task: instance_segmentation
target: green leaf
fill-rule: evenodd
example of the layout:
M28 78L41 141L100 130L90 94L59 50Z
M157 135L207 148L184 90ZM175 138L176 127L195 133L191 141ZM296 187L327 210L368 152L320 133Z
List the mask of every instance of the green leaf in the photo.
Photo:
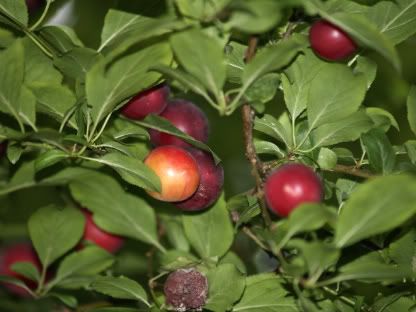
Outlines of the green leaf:
M23 152L23 150L21 146L10 143L8 143L6 152L7 156L7 157L12 164L15 165L19 160Z
M258 275L249 276L246 280L246 288L241 299L233 308L233 312L241 311L260 312L268 311L269 312L294 312L299 310L293 298L286 297L287 291L283 286L280 279L274 274L260 274Z
M65 75L74 79L78 79L80 82L84 82L86 74L94 64L98 57L96 51L89 48L75 48L55 58L54 61L55 66L59 68Z
M114 257L109 253L103 249L96 246L89 246L80 251L73 252L63 259L58 268L56 274L55 278L49 283L52 285L57 285L64 284L64 281L72 277L77 276L90 276L95 275L103 271L109 267L114 263Z
M16 262L11 266L11 270L19 274L20 275L25 277L33 281L38 281L40 280L40 276L39 269L31 262Z
M83 43L81 41L78 37L73 29L65 25L47 25L42 27L38 30L40 35L50 44L58 49L63 54L75 48L79 47L83 47Z
M155 19L135 14L110 9L105 18L104 25L101 36L101 42L100 46L97 50L98 52L109 51L113 57L125 51L130 47L143 41L150 38L154 38L170 32L175 29L179 29L184 26L181 21L173 20L166 18L161 18Z
M61 150L57 150L53 149L41 154L35 161L35 170L38 171L53 165L69 157L69 155Z
M18 107L19 105L19 115L22 121L36 131L37 131L36 124L36 99L34 95L31 90L24 86L22 86L20 94L19 102Z
M220 93L225 82L226 74L225 58L224 55L223 48L219 43L204 32L198 29L193 29L173 35L170 39L173 51L180 64L185 68L187 72L196 77L199 81L202 84L215 95L219 96ZM187 49L192 46L192 50Z
M396 120L394 116L389 112L388 111L378 107L369 107L365 109L367 114L370 117L373 122L375 127L383 129L384 132L387 132L390 128L392 126L398 130L396 131L400 131L399 125Z
M329 66L327 62L322 61L313 53L308 49L303 54L298 56L296 60L292 63L281 77L284 96L286 106L288 109L292 118L295 119L305 110L308 102L308 97L311 83L322 67Z
M111 152L99 158L82 157L85 159L103 164L108 166L112 168L118 172L124 180L130 183L139 187L144 188L151 191L160 192L161 188L160 180L158 176L147 166L143 162L138 159L124 155L120 153L115 152Z
M161 255L160 264L162 268L166 271L172 271L181 268L185 268L191 266L193 266L200 263L200 260L199 260L191 254L187 252L179 250L168 250L167 252Z
M245 288L246 279L238 269L232 264L223 264L209 271L207 275L209 288L209 297L204 307L205 308L212 311L226 311L230 310L232 306L241 296Z
M173 135L180 138L196 147L211 153L217 165L220 161L219 157L205 144L201 142L196 140L190 136L183 132L177 128L168 120L159 116L150 114L152 115L147 116L143 121L136 121L133 122L144 127L156 130Z
M310 232L318 229L322 227L328 223L335 224L337 216L334 210L327 206L319 204L303 204L297 208L290 214L285 227L286 232L283 238L280 240L278 249L282 248L292 237L300 233L305 232Z
M262 33L269 30L281 20L282 16L281 12L282 8L280 1L266 0L246 0L244 1L238 1L233 5L229 6L233 13L230 19L226 25L247 33Z
M201 95L205 98L208 98L208 95L206 91L205 86L191 75L179 69L175 69L168 66L159 65L151 67L151 71L152 70L159 72L175 80L180 83L182 87L186 90L190 90L197 94Z
M59 293L49 293L48 296L54 297L61 301L62 303L71 308L76 308L78 305L78 301L76 297L70 295Z
M406 266L411 270L413 270L416 274L416 263L414 263L416 256L416 230L411 228L408 232L403 235L398 239L391 243L388 248L388 254L391 259L397 264L401 265Z
M408 156L410 160L413 164L416 164L416 140L408 140L404 145L408 154Z
M23 0L2 0L0 3L0 10L6 14L10 17L16 20L24 26L27 26L28 22L28 12L25 1Z
M413 312L412 307L414 307L415 301L410 298L406 297L404 293L396 293L389 296L380 296L377 300L371 307L371 311L383 312L387 312L406 311Z
M407 278L412 276L412 272L407 269L400 267L375 261L374 259L370 259L365 256L363 256L339 268L340 273L335 277L331 279L334 283L349 280L357 280L365 282L369 282L402 280L403 278Z
M85 223L85 219L79 210L67 207L62 208L51 205L39 209L31 216L28 222L28 227L31 239L41 262L45 268L47 267L77 244L83 235Z
M369 89L373 83L376 77L377 71L377 63L370 58L360 55L357 59L355 69L354 67L354 72L356 73L360 73L364 74L367 80L367 89Z
M317 162L320 168L324 169L325 170L330 170L334 168L336 166L337 162L337 154L333 151L331 149L325 148L321 148L319 151Z
M0 52L0 68L2 69L0 72L0 111L7 113L13 116L19 124L21 130L24 130L22 118L19 113L20 109L19 106L20 94L22 89L24 70L24 52L22 44L20 40L16 40L9 48Z
M284 126L274 117L270 115L266 114L261 118L256 117L254 123L254 127L253 129L274 138L279 141L283 142L286 146L290 146L291 140Z
M223 194L215 205L209 209L198 214L187 214L182 217L185 233L192 246L202 258L218 257L224 255L228 250L230 248L234 238L233 231L233 227L225 203Z
M260 140L255 140L254 143L255 149L257 154L268 154L273 155L278 158L282 158L285 157L285 154L278 146L271 142Z
M305 38L299 35L300 36L293 36L289 39L263 49L247 64L243 72L242 79L245 86L249 86L258 79L268 73L279 70L290 63L299 52L306 47L307 43Z
M148 306L150 306L146 293L142 286L135 281L123 276L117 277L103 276L96 279L90 286L93 290L118 299L129 299L143 302Z
M411 36L416 32L416 0L397 0L395 1L380 1L369 9L367 17L376 24L380 32L384 34L395 44L397 44L405 40Z
M335 241L336 247L344 247L366 238L388 231L398 226L413 216L416 212L416 181L413 177L405 175L395 175L375 178L359 186L351 195L349 199L344 205L339 216L338 224L336 230Z
M204 20L209 20L213 16L221 11L231 0L214 0L207 2L202 1L186 0L175 0L177 6L182 15L189 17L193 17L197 19Z
M352 114L347 117L335 122L326 123L320 126L313 130L311 134L313 139L314 144L314 148L321 146L329 146L337 144L343 142L355 141L359 138L361 134L365 133L373 127L373 123L369 117L362 111L357 112Z
M58 121L63 121L67 112L75 105L76 99L74 95L70 89L64 86L60 85L52 85L49 83L35 83L31 85L31 90L35 96L37 101L39 111L48 115ZM68 122L71 127L76 129L78 127L72 118Z
M20 287L24 289L25 289L29 294L30 290L22 280L13 277L2 275L0 275L0 282L2 282L15 285Z
M416 136L416 86L412 86L409 93L407 100L407 115L409 124L411 129Z
M270 73L262 77L252 84L247 90L245 95L247 99L252 105L258 103L267 103L273 99L278 89L280 81L280 76L274 73Z
M340 179L337 180L336 185L336 195L338 202L340 205L346 200L347 200L359 183L355 181L340 178Z
M189 252L190 246L185 234L181 218L180 216L160 215L163 225L165 229L167 238L173 247L178 250L186 252Z
M119 183L112 177L96 172L92 172L87 179L83 178L71 180L70 187L71 193L76 200L94 213L94 221L100 227L111 233L130 237L156 246L159 250L165 251L158 241L156 229L156 219L154 211L147 202L140 198L126 193Z
M362 143L367 153L370 165L375 172L379 173L388 174L392 172L394 168L396 161L395 153L391 144L386 135L382 130L378 129L374 129L364 134L361 137Z
M364 98L366 91L366 78L362 75L354 75L350 68L340 64L331 64L331 66L322 67L319 72L312 81L310 86L309 99L307 109L309 128L312 129L327 123L334 123L347 117L357 111Z
M303 240L297 239L289 242L290 247L299 249L304 259L307 266L308 270L310 276L314 276L315 274L319 274L326 270L330 267L335 264L340 256L340 250L335 248L331 244L319 241L315 241L309 242Z
M107 64L105 59L100 59L88 72L86 78L86 93L88 102L92 107L91 112L91 116L94 122L94 126L97 127L98 123L114 110L118 104L142 90L149 87L156 82L160 78L160 74L156 73L147 73L148 69L158 63L166 64L170 63L172 57L169 45L161 43L144 48L137 52L124 57L112 64L108 70L106 70Z
M260 204L259 206L258 199L254 196L248 195L245 193L239 194L234 196L228 200L227 205L227 209L230 211L234 221L236 222L235 227L236 229L241 225L248 222L255 217L261 214Z
M241 84L241 77L244 70L246 63L245 65L244 59L247 48L248 47L237 42L232 41L228 43L225 47L225 53L227 68L227 78L230 82L235 83Z

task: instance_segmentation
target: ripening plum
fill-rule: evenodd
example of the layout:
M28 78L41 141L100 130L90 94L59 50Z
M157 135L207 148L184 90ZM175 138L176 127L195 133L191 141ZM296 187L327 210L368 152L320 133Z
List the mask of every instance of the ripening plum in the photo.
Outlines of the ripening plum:
M172 202L182 201L193 195L199 186L200 179L200 175L196 161L191 155L191 154L182 148L175 146L168 145L158 147L151 151L145 160L145 164L153 170L160 179L161 183L161 193L148 191L148 194L155 198L163 201Z

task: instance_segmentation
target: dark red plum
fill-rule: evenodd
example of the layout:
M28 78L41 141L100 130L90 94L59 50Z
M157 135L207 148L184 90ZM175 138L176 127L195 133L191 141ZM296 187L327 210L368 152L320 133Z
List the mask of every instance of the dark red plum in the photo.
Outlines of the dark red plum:
M273 171L267 178L265 184L265 195L268 206L272 211L281 216L284 217L288 216L298 206L304 203L316 203L321 202L323 195L323 188L321 180L317 174L308 166L298 163L289 163L291 164L286 164Z
M319 20L311 26L309 34L309 40L313 51L322 58L332 61L339 61L347 58L356 52L357 48L355 43L348 34L338 27L324 20Z
M176 203L175 205L182 210L187 211L197 211L205 209L212 205L218 198L220 196L224 180L224 175L223 168L220 164L216 165L212 155L204 151L192 148L187 149L190 152L197 162L200 175L200 183L196 192L188 199L184 201Z
M132 98L127 104L122 107L121 112L124 116L130 119L137 120L143 119L150 114L154 114L159 115L166 107L168 98L170 93L170 88L166 85L162 84L141 92Z
M209 123L207 118L203 112L193 103L182 99L177 99L168 102L168 104L166 108L160 115L168 120L179 129L195 139L207 143L209 131ZM190 147L191 145L181 139L169 134L160 132L156 130L149 130L151 141L154 146L169 145L174 145L182 147Z

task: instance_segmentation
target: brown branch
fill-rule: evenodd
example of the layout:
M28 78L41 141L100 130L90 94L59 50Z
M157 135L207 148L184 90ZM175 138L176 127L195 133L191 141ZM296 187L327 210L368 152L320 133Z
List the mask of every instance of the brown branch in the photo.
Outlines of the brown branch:
M333 169L327 170L333 172L342 173L367 179L375 177L377 175L371 174L373 173L361 169L356 167L357 166L347 166L345 165L337 164Z
M263 181L262 174L263 176L262 164L260 160L257 156L253 141L253 124L255 115L254 111L249 104L244 104L242 109L243 132L245 147L245 152L246 156L250 163L252 167L252 174L256 181L256 194L259 200L263 218L267 226L270 226L271 220L267 207L264 200L263 187ZM252 36L249 41L249 44L246 53L245 57L245 61L248 62L252 60L255 54L257 47L258 39L256 36Z

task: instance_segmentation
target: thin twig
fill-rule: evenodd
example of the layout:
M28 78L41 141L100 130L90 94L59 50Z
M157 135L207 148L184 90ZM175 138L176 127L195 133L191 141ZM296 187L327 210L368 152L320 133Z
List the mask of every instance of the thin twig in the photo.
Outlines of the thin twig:
M375 175L370 172L360 169L355 166L348 166L340 164L338 164L332 169L328 171L342 173L367 179L375 177L377 175Z

